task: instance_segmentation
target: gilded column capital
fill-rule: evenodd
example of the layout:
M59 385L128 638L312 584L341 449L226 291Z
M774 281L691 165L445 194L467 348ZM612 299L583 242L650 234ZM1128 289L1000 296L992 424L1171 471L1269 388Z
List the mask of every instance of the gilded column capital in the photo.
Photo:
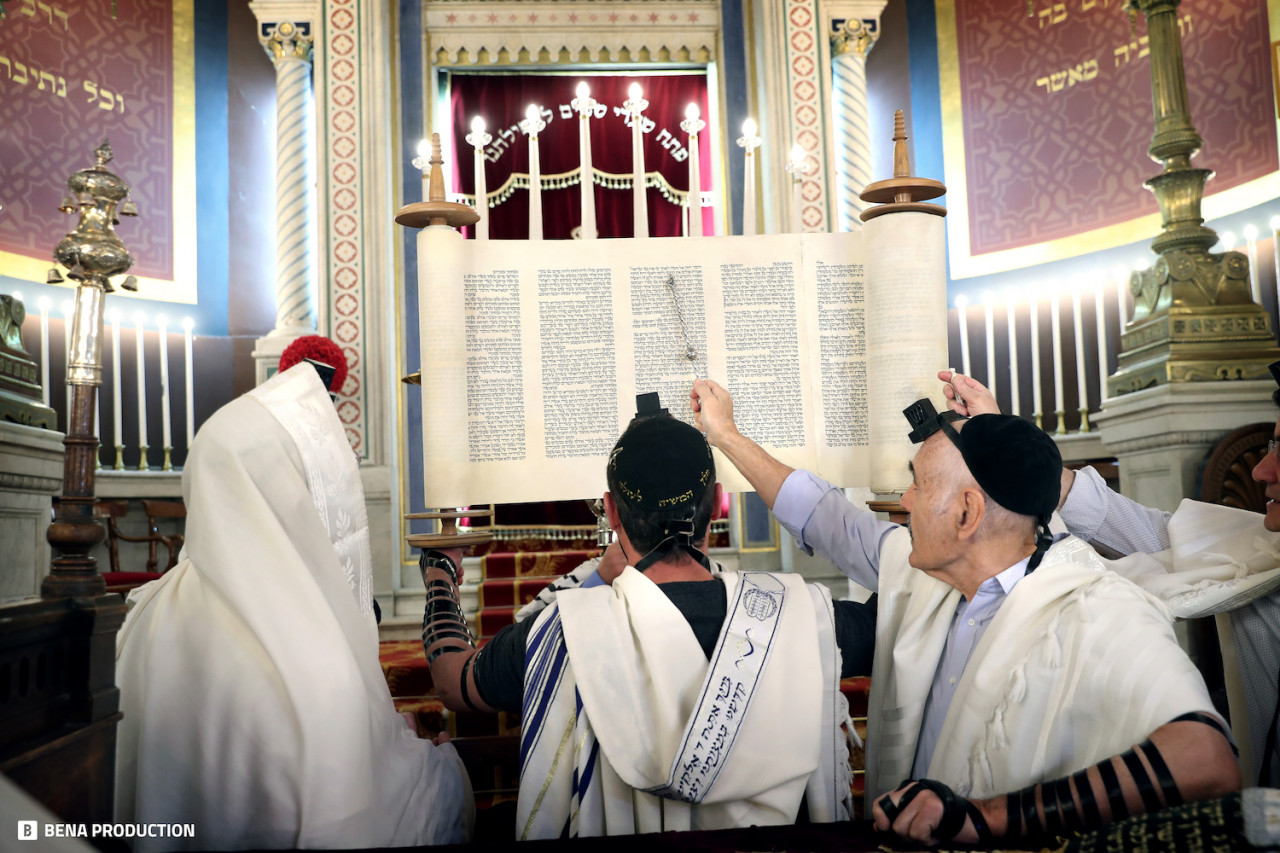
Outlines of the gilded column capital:
M832 20L831 52L833 58L852 53L864 57L874 45L879 35L878 19L841 19Z
M275 64L285 59L295 59L310 63L313 57L313 35L310 21L261 22L259 32L259 40Z

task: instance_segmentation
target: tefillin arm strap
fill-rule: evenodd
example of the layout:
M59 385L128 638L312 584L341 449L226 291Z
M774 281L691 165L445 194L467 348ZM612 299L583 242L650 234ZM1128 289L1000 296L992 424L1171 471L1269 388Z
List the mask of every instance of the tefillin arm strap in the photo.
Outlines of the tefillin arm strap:
M1056 835L1064 831L1087 831L1096 829L1104 823L1118 821L1130 816L1116 762L1112 757L1070 776L1031 786L1006 795L1007 837ZM1142 800L1143 809L1148 812L1180 805L1183 801L1176 780L1155 744L1149 739L1119 756L1119 764L1132 780ZM1177 718L1171 722L1194 721L1209 725L1225 735L1220 722L1206 714L1192 713ZM1109 809L1109 816L1104 818L1099 807L1104 800ZM1096 768L1096 776L1089 772ZM1042 807L1044 818L1039 815Z
M438 551L424 550L420 559L420 566L427 593L422 630L422 642L429 666L443 654L468 651L476 647L468 624L460 606L457 584L457 568L448 557ZM440 569L448 576L447 580L439 577L426 581L428 572L432 568ZM448 645L440 645L447 640Z

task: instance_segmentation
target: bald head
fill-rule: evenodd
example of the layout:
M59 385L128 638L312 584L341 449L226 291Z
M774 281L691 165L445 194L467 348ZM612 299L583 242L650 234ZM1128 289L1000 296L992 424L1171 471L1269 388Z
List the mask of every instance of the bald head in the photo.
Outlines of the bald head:
M910 561L913 566L934 575L971 595L981 581L998 573L1034 551L1035 518L1008 510L992 499L977 481L960 451L946 434L939 432L924 441L911 465L913 484L903 496L902 503L911 515L912 550ZM954 425L957 430L966 429L968 422L958 421Z

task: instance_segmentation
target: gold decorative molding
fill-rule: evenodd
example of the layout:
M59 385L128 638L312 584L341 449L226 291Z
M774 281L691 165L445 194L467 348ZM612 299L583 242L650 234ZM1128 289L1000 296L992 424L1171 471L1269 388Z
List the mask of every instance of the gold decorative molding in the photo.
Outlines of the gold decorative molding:
M864 57L874 45L879 36L878 28L873 28L876 22L872 20L847 19L840 23L836 32L831 39L831 50L833 58L852 52Z
M287 20L275 23L265 23L260 26L259 40L274 63L286 59L296 59L311 63L313 56L314 40L310 21L291 22Z
M546 0L455 0L446 3L432 2L423 9L429 56L435 66L464 66L468 67L626 62L704 64L715 60L720 19L719 3L714 0L631 0L572 0L563 3Z

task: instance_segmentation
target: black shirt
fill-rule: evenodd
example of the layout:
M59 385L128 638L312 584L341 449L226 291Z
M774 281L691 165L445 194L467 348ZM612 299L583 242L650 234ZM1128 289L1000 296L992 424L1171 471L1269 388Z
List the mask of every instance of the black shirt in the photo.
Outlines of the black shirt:
M536 616L502 628L478 654L472 667L480 697L491 707L510 712L520 712L522 707L527 638L536 620ZM727 595L724 583L718 580L662 583L658 585L690 624L706 656L710 659L727 613ZM835 632L842 659L841 678L870 674L874 648L877 598L873 596L865 605L847 601L834 601Z

